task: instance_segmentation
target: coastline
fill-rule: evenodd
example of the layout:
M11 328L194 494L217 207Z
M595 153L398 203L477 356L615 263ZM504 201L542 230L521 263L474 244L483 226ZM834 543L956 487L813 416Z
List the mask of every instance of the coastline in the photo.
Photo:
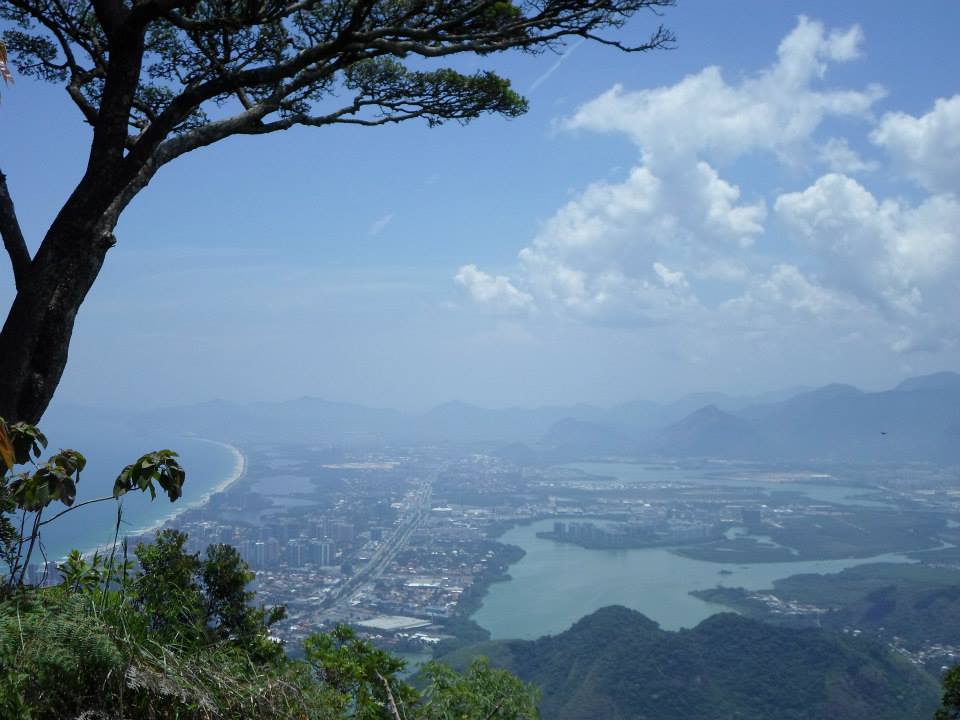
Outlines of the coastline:
M235 463L231 475L219 484L215 486L187 507L182 508L181 511L186 509L198 507L206 503L212 495L223 491L246 476L248 462L246 456L239 447L230 443L204 438L197 437L193 439L222 447L229 450L234 456Z
M199 437L191 437L189 439L219 446L230 451L234 457L234 465L229 475L219 483L209 489L200 496L188 503L178 506L162 517L144 526L128 529L121 528L120 536L140 536L155 532L187 510L195 509L206 504L212 495L224 491L246 476L248 465L247 457L240 448L230 443ZM109 541L100 544L83 552L84 557L88 557L97 552L109 552L113 546L113 542Z

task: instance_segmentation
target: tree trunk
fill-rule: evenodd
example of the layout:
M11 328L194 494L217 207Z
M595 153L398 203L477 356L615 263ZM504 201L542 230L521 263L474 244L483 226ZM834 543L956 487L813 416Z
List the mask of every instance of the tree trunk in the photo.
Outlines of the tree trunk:
M64 223L54 223L32 264L28 284L18 291L0 335L0 416L9 422L38 422L53 396L65 367L76 314L101 268L107 251L114 243L110 231L96 230L96 224L90 223L83 227L63 228Z

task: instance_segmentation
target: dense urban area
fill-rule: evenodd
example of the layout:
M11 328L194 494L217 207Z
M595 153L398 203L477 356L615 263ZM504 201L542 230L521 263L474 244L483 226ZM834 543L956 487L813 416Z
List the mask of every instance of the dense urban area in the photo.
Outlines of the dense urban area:
M668 546L674 553L718 563L717 587L698 590L697 596L766 620L797 625L832 624L847 634L874 634L916 663L939 668L960 655L948 626L929 636L840 613L827 592L815 595L780 590L746 591L727 578L737 563L876 556L883 553L912 553L916 564L892 568L926 569L947 586L960 578L958 515L960 499L953 470L924 466L769 467L761 463L634 464L633 480L603 474L605 463L523 467L494 453L461 452L447 447L390 448L362 452L294 445L253 445L245 448L246 468L240 479L199 507L182 512L169 524L189 534L189 549L200 553L211 543L233 544L255 572L258 602L287 606L287 617L271 631L292 650L312 632L346 623L381 646L406 655L414 665L426 658L487 637L489 633L471 620L491 582L509 579L509 566L523 557L522 549L496 541L506 528L537 520L552 521L539 538L601 550ZM57 574L47 567L48 583Z

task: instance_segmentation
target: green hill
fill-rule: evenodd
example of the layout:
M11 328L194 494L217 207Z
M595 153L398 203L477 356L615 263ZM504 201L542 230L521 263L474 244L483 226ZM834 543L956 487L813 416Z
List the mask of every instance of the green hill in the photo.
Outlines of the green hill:
M691 720L837 720L929 720L938 704L938 688L930 677L876 643L812 629L793 629L774 627L730 613L710 617L694 629L668 633L638 612L617 606L600 609L561 634L532 641L494 641L474 646L444 659L457 667L479 654L542 688L541 708L544 720Z
M960 639L960 572L952 568L900 563L873 563L846 569L838 573L797 575L775 581L773 589L764 593L772 594L782 600L820 607L827 611L817 617L778 614L748 591L741 588L717 588L693 592L697 597L729 606L749 616L763 621L797 625L819 622L822 627L837 630L852 628L875 634L889 641L897 636L906 647L916 650L933 644L956 645ZM939 559L956 561L956 547L939 551L915 553L914 558L935 562Z

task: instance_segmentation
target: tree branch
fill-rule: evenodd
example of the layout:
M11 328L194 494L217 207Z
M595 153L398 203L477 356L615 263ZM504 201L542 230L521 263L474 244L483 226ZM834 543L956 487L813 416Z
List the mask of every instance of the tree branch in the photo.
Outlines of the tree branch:
M394 697L388 681L380 672L375 673L381 681L385 689L387 697L387 708L393 720L403 720L400 714Z
M23 564L20 574L19 580L19 584L23 585L24 579L27 572L34 547L39 536L37 529L41 521L43 508L40 508L37 512L34 521L34 529Z
M102 27L109 37L113 37L117 33L123 30L123 25L129 15L129 10L118 0L91 0L97 17Z
M492 720L499 712L502 708L504 703L503 699L498 702L487 716L486 716L485 720Z
M66 89L68 94L80 110L88 124L92 126L96 124L98 116L97 110L91 106L84 96L81 89L82 81L79 75L74 75Z
M469 52L484 54L514 49L534 51L573 36L588 36L600 40L592 32L599 27L618 27L631 13L643 8L654 9L672 4L674 0L598 0L578 4L570 1L530 4L537 11L480 32L472 31L469 25L474 13L491 5L489 1L480 2L466 12L445 21L425 24L394 24L394 20L409 20L407 16L392 18L385 25L369 24L370 16L377 4L371 0L358 0L352 7L350 18L325 42L315 43L301 49L294 55L276 63L226 71L212 66L210 76L190 83L172 100L138 138L126 159L131 164L141 164L194 111L212 98L258 88L266 88L296 79L301 73L316 74L316 69L328 66L322 74L329 74L331 63L345 68L360 59L381 56L403 57L412 53L427 58L440 58ZM636 46L616 45L622 50L638 52L660 48L672 41L672 36L661 28L646 42ZM199 32L207 26L169 11L165 18L178 27ZM178 0L154 0L135 9L163 7L156 4L165 1L174 9ZM281 8L280 17L288 11Z
M26 286L31 266L31 258L20 227L8 189L5 176L0 170L0 234L11 261L17 291L23 290Z
M118 499L111 495L85 501L69 507L59 512L53 516L36 524L38 529L54 521L60 517L79 508L92 504L102 502L109 500L116 500ZM23 540L32 539L33 535L31 538L23 538Z

